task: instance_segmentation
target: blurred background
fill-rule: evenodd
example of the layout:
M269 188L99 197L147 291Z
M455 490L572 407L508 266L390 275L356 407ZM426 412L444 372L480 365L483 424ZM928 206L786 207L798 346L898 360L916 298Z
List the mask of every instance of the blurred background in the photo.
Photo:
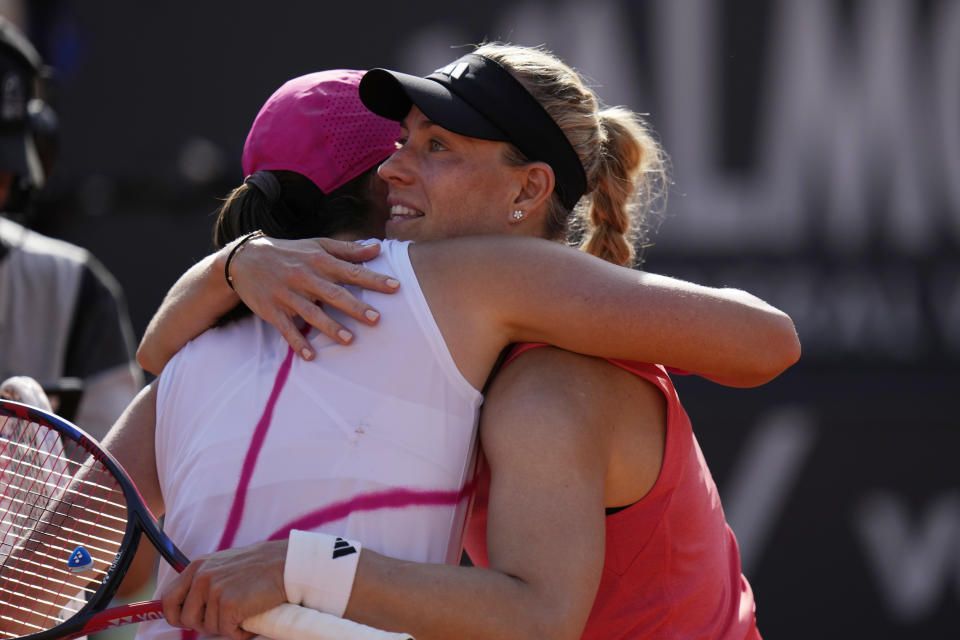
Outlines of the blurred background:
M60 159L29 224L38 231L88 248L114 274L124 291L137 340L174 278L211 249L210 230L219 198L241 181L240 155L247 129L262 102L287 78L325 68L383 66L426 74L486 38L545 45L586 74L605 101L648 113L672 159L674 186L645 268L707 284L743 287L791 314L805 349L800 363L762 389L725 389L691 377L677 382L741 545L744 569L755 591L760 629L766 637L957 638L960 621L960 424L954 414L960 376L960 0L491 0L457 7L440 1L325 3L304 0L134 3L117 0L0 1L0 12L21 26L56 72L49 97L60 118Z

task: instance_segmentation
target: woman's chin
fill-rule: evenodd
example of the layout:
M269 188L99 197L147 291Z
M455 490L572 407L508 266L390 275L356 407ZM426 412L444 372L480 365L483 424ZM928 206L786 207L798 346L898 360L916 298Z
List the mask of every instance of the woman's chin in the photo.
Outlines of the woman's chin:
M393 216L387 219L385 230L386 238L400 240L417 240L421 231L421 224L423 216Z

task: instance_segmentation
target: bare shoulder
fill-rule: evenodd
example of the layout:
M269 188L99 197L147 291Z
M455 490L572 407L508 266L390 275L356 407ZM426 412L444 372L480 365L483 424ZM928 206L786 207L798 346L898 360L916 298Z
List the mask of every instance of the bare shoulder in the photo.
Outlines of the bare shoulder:
M530 448L564 446L596 449L595 453L606 461L606 506L621 506L639 500L650 490L659 474L665 444L667 415L666 400L660 389L646 380L604 359L585 356L550 347L540 347L522 353L498 372L487 393L481 425L484 446L513 446L518 442L528 442Z
M567 410L579 408L593 416L620 412L620 406L636 417L638 409L649 406L656 417L662 416L666 399L657 387L643 378L625 370L605 359L582 355L549 346L526 350L497 372L488 395L487 405L495 402L499 393L522 394L528 399L547 402L563 407Z

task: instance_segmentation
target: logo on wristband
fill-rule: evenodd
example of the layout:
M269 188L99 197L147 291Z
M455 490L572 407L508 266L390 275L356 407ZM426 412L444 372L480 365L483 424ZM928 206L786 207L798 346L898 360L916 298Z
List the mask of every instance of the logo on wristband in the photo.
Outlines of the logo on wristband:
M335 559L357 553L355 547L349 542L337 536L334 546L334 549L332 559Z

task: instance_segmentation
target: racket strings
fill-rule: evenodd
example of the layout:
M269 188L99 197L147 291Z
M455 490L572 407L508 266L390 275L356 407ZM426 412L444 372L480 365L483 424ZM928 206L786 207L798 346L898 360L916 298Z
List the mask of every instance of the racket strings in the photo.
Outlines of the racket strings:
M45 514L55 514L49 508L38 504L43 494L36 492L28 492L29 500L18 497L13 497L6 501L7 505L0 505L0 516L8 519L13 523L20 521L37 522L41 519L20 511L34 512L38 510ZM125 502L119 502L96 498L90 498L91 503L99 503L103 520L112 521L117 528L110 530L124 532L127 519L106 511L108 509L125 509ZM84 493L72 490L68 490L61 499L69 498L74 499L85 498ZM82 513L89 513L89 508L76 516L81 523L88 522L82 519ZM105 489L102 485L89 484L100 489ZM106 525L101 524L105 529Z
M65 545L64 538L72 538L85 537L84 548L91 552L96 551L101 555L115 552L115 541L124 535L124 530L99 526L96 522L87 522L88 527L59 527L55 533L46 530L45 520L38 520L31 533L36 538L30 542L36 555L44 555L40 549L54 547L59 544ZM95 530L107 534L113 534L108 537L87 532ZM35 543L43 539L45 543L42 547ZM21 561L28 561L21 557Z
M19 612L21 619L26 624L30 624L29 620L35 616L38 606L55 610L77 610L87 603L87 598L97 591L89 587L82 587L75 594L63 598L61 593L48 589L42 589L26 603L18 604L16 596L20 595L20 591L0 588L0 593L5 598L11 598L12 609ZM52 619L59 619L63 616L59 615Z
M49 477L58 475L59 465L51 462L51 456L59 459L59 437L50 437L47 433L38 439L39 428L30 428L33 424L21 420L13 421L7 418L1 432L4 438L0 442L0 477L3 488L0 506L13 513L1 531L3 535L0 539L0 554L9 550L11 536L21 536L22 530L17 523L23 520L29 520L38 516L36 512L58 490L48 482Z
M66 448L58 430L31 420L9 416L0 416L0 638L18 637L53 628L74 612L82 608L107 577L119 553L127 526L127 504L122 490L110 470L85 449L82 443Z
M14 476L29 477L48 495L63 488L59 485L51 483L41 479L48 470L46 465L53 464L65 468L76 467L75 462L62 456L49 456L41 462L30 462L23 457L19 458L9 455L4 451L0 456L0 473L9 473ZM57 478L72 477L76 470L72 468L69 473L58 474ZM8 471L7 467L11 461L16 466ZM95 486L88 481L83 481L83 486Z
M72 574L66 571L59 571L51 568L51 562L28 562L18 566L17 572L5 577L0 584L0 592L11 594L21 593L28 589L41 593L55 593L61 582L68 580ZM92 584L98 584L98 579L101 581L106 572L103 568L93 568L88 577L95 579ZM82 591L96 592L96 589L90 589L89 584L76 587ZM51 579L57 578L56 583Z

